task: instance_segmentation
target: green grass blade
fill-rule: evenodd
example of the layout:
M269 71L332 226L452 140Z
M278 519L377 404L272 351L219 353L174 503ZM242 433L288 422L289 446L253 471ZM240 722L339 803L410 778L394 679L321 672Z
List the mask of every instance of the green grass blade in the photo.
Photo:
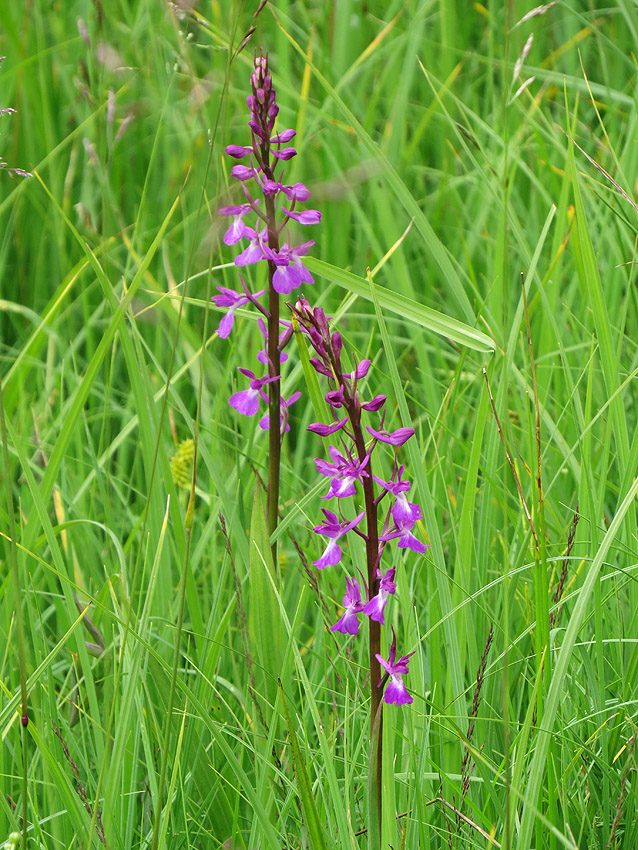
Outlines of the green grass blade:
M396 293L375 284L376 297L380 307L391 311L401 316L407 323L417 325L460 344L481 352L493 351L495 346L490 337L469 325L416 302L401 294ZM373 297L369 283L364 279L348 271L312 257L308 257L303 260L310 270L354 293L373 302Z
M327 850L328 846L324 834L323 829L302 754L294 727L288 704L282 684L279 679L280 693L286 724L290 738L295 772L297 779L300 799L305 818L306 827L312 850Z
M556 664L545 703L543 719L543 727L540 731L530 769L529 778L525 793L525 804L522 815L520 831L517 843L517 850L530 850L532 835L535 824L535 813L533 809L539 796L543 777L547 768L546 757L558 710L569 665L572 657L577 636L589 606L596 582L606 556L638 492L638 477L627 493L613 518L588 571L573 608Z

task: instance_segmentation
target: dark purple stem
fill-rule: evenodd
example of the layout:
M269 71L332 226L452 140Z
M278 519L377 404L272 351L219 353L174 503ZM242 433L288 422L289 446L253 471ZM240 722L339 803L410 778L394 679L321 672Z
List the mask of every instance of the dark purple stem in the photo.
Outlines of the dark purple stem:
M366 546L367 579L370 600L378 593L377 569L379 565L378 504L375 498L370 456L367 461L366 469L368 476L361 479L363 488L367 523ZM372 736L375 719L380 708L383 694L381 667L376 657L381 651L381 624L369 617L369 655L371 704L370 709L370 730ZM367 455L361 423L361 409L348 389L348 385L343 377L338 359L331 355L332 364L338 384L343 386L343 403L349 417L359 462L363 464ZM376 763L371 769L376 770L377 792L378 829L380 835L382 810L382 762L383 750L382 743L383 717L381 709L378 725L378 743Z
M275 380L268 385L269 428L269 465L267 511L269 532L272 536L278 524L278 514L281 449L280 413L281 405L280 380ZM273 287L273 276L276 270L275 262L268 260L269 290L268 340L267 349L270 377L280 377L279 323L280 315L279 295ZM267 234L269 247L276 252L279 248L279 242L275 219L274 201L272 196L266 196ZM273 564L277 570L277 545L273 542L272 547Z
M261 170L263 178L274 181L275 177L271 161L271 136L277 111L270 76L267 70L267 55L264 66L261 51L259 65L256 57L255 65L256 69L251 78L255 106L253 116L261 129L260 135L253 134L253 151ZM269 434L269 454L267 508L267 518L269 533L272 537L278 523L281 450L281 397L280 380L274 380L268 384ZM279 335L280 313L279 294L274 290L273 277L277 267L273 260L268 258L269 298L267 352L269 377L279 378L281 373L280 362ZM275 253L279 251L279 231L276 219L274 195L264 192L266 228L268 248ZM277 573L277 544L272 543L273 565Z

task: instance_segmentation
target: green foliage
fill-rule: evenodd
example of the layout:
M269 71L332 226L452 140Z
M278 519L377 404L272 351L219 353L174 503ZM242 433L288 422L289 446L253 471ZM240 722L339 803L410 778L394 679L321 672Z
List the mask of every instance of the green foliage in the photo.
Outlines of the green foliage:
M415 426L405 470L425 517L419 534L432 545L425 557L397 554L398 604L386 609L401 648L414 654L407 681L414 705L384 710L382 848L501 847L518 850L588 847L633 850L638 841L635 738L638 697L638 621L636 475L638 467L638 318L635 196L638 174L635 78L638 31L631 2L560 4L517 24L534 4L416 0L274 0L253 20L259 2L132 3L0 4L1 105L2 157L38 175L26 180L0 171L0 367L7 438L0 491L0 732L0 841L21 831L25 802L27 847L99 847L102 824L109 848L150 848L155 823L161 848L366 848L369 731L365 643L329 631L339 614L344 575L361 565L356 544L338 568L315 572L322 541L309 530L319 522L323 488L312 459L327 447L305 427L328 416L306 352L291 345L281 392L304 391L284 441L277 570L272 563L259 478L266 478L267 444L256 420L235 415L226 400L239 386L237 366L252 368L262 342L253 313L242 309L226 342L211 332L221 316L209 300L217 285L238 288L233 250L222 244L218 206L242 202L222 147L248 141L245 104L253 45L268 48L284 127L297 127L299 156L286 165L289 180L306 182L323 217L308 265L317 280L304 294L336 320L349 349L374 361L365 388L389 396L386 427ZM534 393L520 276L525 278L541 427L542 512L537 497ZM175 695L169 699L182 573L187 580ZM495 631L473 727L474 689L491 622ZM546 648L537 638L538 613L548 607L555 618ZM28 693L29 726L21 729L19 643ZM546 546L546 565L536 554L520 493ZM197 473L191 531L186 513L193 462ZM262 289L263 269L248 267L247 284ZM569 558L564 561L575 510L580 516ZM516 79L515 64L531 34L534 40ZM252 24L257 28L244 52L232 54ZM503 434L499 434L483 373L485 369ZM158 789L162 758L167 759L163 800ZM10 552L10 514L15 522L17 550Z

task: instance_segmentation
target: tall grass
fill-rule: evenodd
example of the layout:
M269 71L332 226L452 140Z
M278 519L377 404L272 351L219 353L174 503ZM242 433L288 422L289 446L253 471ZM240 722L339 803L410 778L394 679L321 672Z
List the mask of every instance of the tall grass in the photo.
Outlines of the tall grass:
M208 299L217 285L235 286L234 253L223 245L216 208L233 200L222 147L244 133L245 99L254 45L269 49L283 125L297 127L301 155L286 176L308 183L323 214L307 295L337 319L351 349L371 358L389 397L388 425L414 424L408 464L430 549L397 562L401 615L392 622L404 651L415 650L408 679L414 705L384 711L383 848L634 848L638 843L635 739L638 691L637 404L636 190L638 170L635 85L638 32L633 4L619 0L599 10L580 0L558 4L516 26L532 4L360 0L272 2L253 20L258 3L32 2L0 5L1 106L15 106L17 115L2 117L2 157L38 175L13 182L2 172L0 279L1 376L6 434L0 506L1 841L14 831L41 848L102 846L131 848L177 848L365 848L368 731L364 643L338 644L329 630L340 604L341 579L311 572L321 544L309 531L319 510L310 403L291 408L292 430L283 446L278 585L255 579L263 533L252 518L256 473L265 478L268 460L263 431L228 408L238 365L253 359L263 340L245 313L226 344L213 333L220 317ZM197 475L192 517L174 458L193 433L199 405ZM302 388L303 369L293 356L282 391ZM579 517L559 601L554 600L576 511ZM29 725L21 729L20 655L28 693ZM250 45L230 63L232 52L254 22ZM531 33L534 42L515 81L515 64ZM543 488L541 509L536 469L539 444ZM527 340L526 300L535 370Z

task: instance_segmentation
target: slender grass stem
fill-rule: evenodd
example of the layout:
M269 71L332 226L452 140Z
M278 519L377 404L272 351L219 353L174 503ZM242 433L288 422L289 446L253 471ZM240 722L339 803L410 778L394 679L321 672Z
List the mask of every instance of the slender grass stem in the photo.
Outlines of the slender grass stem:
M17 554L16 529L11 481L10 467L2 380L0 380L0 425L3 449L3 476L5 484L6 507L9 523L10 542L9 547L9 558L13 580L17 631L18 657L21 697L22 789L22 848L26 850L27 840L27 743L26 728L28 724L28 712L26 674L26 650L19 567Z
M178 616L171 673L165 731L161 757L160 775L158 784L157 807L153 828L151 850L157 850L159 838L164 790L166 780L173 708L174 703L181 642L188 575L195 497L197 454L203 382L203 366L201 366L197 400L197 409L194 424L194 449L192 485L185 517L185 542L179 593ZM197 227L195 228L189 251L186 276L179 304L179 317L175 331L174 345L166 380L166 389L162 411L163 415L166 406L174 359L174 353L187 291L187 286L195 253ZM213 132L209 136L209 148L204 178L200 194L196 218L198 222L204 205L206 183L212 159L213 140L216 135L229 78L231 58L228 66ZM207 333L210 298L210 272L207 281L207 294L202 345L205 349ZM161 421L158 433L158 446L161 432Z

